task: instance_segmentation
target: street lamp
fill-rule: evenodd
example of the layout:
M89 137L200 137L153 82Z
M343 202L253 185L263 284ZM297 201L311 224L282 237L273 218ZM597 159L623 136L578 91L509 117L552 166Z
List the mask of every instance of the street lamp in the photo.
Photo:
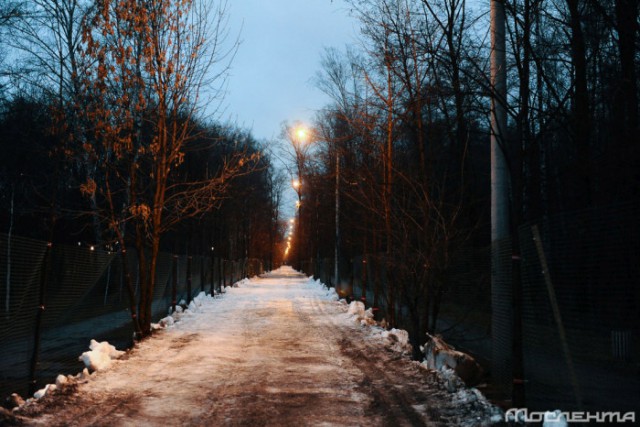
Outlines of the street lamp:
M309 148L309 142L312 138L312 133L309 128L300 123L286 129L286 135L292 144L295 154L297 173L297 177L292 180L292 185L296 192L298 197L296 204L298 219L296 237L296 252L298 256L298 268L302 269L301 232L302 202L301 191L304 169L305 157Z
M335 144L336 158L336 170L335 193L335 242L334 255L335 259L334 264L334 288L337 289L339 285L339 252L340 236L339 219L340 199L339 195L340 173L340 159L337 140Z
M300 237L301 239L301 218L300 220L301 215L300 211L301 203L301 182L297 179L293 181L293 185L296 191L298 198L296 202L296 209L298 217L297 225L296 240L297 244L296 247L298 262L297 268L302 269L302 265L301 242ZM293 222L291 225L293 226Z
M306 141L307 140L309 131L308 130L304 125L298 125L295 129L294 134L297 139L299 144Z

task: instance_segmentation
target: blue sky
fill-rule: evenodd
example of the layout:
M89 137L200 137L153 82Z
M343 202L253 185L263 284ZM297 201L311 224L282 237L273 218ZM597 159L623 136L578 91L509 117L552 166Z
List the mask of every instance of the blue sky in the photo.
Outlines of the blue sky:
M250 129L258 140L271 140L279 137L282 122L286 120L290 122L299 121L310 122L316 111L328 103L329 99L313 85L312 79L320 67L320 58L325 47L341 47L353 43L358 30L356 21L349 16L347 7L342 0L230 0L229 5L229 24L232 34L240 33L241 45L232 66L227 95L224 103L226 107L223 118L237 123L240 127Z

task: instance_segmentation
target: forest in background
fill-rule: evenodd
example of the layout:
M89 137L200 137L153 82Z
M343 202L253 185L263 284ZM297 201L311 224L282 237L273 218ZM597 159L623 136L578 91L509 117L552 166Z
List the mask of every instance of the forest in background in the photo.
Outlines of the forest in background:
M507 111L507 129L500 129L499 145L508 163L510 237L500 250L511 259L519 259L519 227L571 212L612 212L611 223L618 227L617 206L638 201L640 178L640 142L638 136L638 67L640 59L637 0L529 0L505 1L507 97L501 97L492 88L490 62L489 5L459 0L350 0L348 8L360 21L360 42L343 49L327 48L315 83L334 100L318 115L309 144L300 144L290 132L300 189L300 232L291 261L334 258L335 220L329 213L336 209L335 188L339 187L339 256L344 266L358 257L384 265L386 289L375 294L387 309L381 316L395 324L398 306L407 310L412 338L417 349L425 332L434 332L443 296L450 291L455 262L472 248L491 248L490 233L491 160L489 147L491 101L501 104ZM586 236L590 233L588 215L565 216L565 224L552 236L543 228L543 241L572 234L574 229ZM575 282L568 286L601 291L608 281ZM576 255L572 268L588 271L595 260L593 253L588 260ZM638 311L638 295L630 280L625 291ZM617 252L633 254L630 245ZM521 285L514 275L514 292Z
M315 84L334 101L319 113L308 141L301 145L287 128L282 137L292 141L292 178L300 179L298 227L289 260L300 267L301 260L334 258L337 227L340 259L371 256L386 267L385 316L393 326L398 305L411 312L415 340L436 327L442 297L448 290L451 264L465 249L490 247L490 111L492 99L507 109L508 123L499 142L508 163L510 247L518 258L518 227L562 213L615 206L637 200L639 179L638 102L638 0L530 0L504 1L507 30L507 96L501 98L492 90L488 7L463 0L350 0L346 9L360 21L361 40L345 49L327 48ZM136 248L143 258L149 291L153 288L154 255L161 249L192 252L213 248L227 258L256 257L276 266L284 251L279 205L286 182L268 154L247 132L222 125L202 115L201 104L218 100L236 47L225 25L225 2L149 0L16 0L2 3L0 14L3 41L0 92L0 134L5 154L0 161L0 225L3 231L60 242Z
M159 251L163 250L183 254L205 255L214 252L225 259L257 258L273 266L278 229L278 208L284 182L263 146L249 132L221 123L209 112L222 101L227 72L238 45L227 28L227 6L226 2L170 0L149 1L23 0L3 2L0 8L0 29L3 41L0 56L0 138L4 155L0 158L0 226L3 233L47 240L56 244L67 243L121 253L131 302L131 313L137 334L150 333L151 307ZM127 249L136 250L138 271L130 272L125 260ZM136 302L130 275L137 273L143 290Z

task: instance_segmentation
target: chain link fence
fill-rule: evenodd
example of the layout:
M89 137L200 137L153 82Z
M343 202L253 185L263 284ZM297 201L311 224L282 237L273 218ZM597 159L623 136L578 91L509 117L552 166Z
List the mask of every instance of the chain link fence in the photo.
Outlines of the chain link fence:
M85 246L52 245L36 240L0 234L0 397L15 392L25 395L31 389L53 381L56 375L79 372L83 367L77 356L88 349L90 339L107 340L121 349L132 346L133 332L130 314L130 302L124 281L122 252L112 252ZM255 259L232 261L209 255L173 255L169 253L160 253L158 258L152 310L155 319L163 318L172 304L174 291L177 301L189 301L201 291L214 294L244 277L249 277L263 273L263 262ZM136 253L129 250L126 255L137 298L140 290ZM175 291L173 286L174 270L176 281ZM30 378L36 381L30 385Z
M510 394L516 384L523 384L525 405L531 410L640 411L640 262L640 208L637 202L552 216L538 224L528 224L519 228L519 256L515 256L510 241L499 242L490 247L466 248L455 254L448 272L435 332L460 349L473 355L488 371L491 383L485 391L508 407ZM333 276L333 258L303 262L303 271L335 286L341 296L348 299L361 299L383 313L389 287L384 256L368 255L341 260L340 277L336 285ZM497 266L492 264L492 253L502 267L509 269L501 282L490 280ZM398 326L410 329L405 309L397 301ZM522 358L522 372L514 375L514 369ZM519 266L520 278L515 275L512 266ZM396 283L394 289L399 290L401 284ZM515 345L521 342L522 352Z
M524 366L527 375L525 385L527 402L535 408L560 407L573 410L581 409L619 411L640 410L640 349L638 342L640 326L640 228L638 221L640 211L637 204L628 204L553 216L540 224L527 225L521 228L523 314L522 318Z

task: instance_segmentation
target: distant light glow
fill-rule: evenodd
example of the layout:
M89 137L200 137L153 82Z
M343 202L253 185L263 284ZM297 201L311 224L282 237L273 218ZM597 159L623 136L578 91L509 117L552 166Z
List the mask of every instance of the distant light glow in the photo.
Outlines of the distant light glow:
M306 140L308 132L306 128L302 127L298 127L296 130L296 135L300 141L302 141Z

